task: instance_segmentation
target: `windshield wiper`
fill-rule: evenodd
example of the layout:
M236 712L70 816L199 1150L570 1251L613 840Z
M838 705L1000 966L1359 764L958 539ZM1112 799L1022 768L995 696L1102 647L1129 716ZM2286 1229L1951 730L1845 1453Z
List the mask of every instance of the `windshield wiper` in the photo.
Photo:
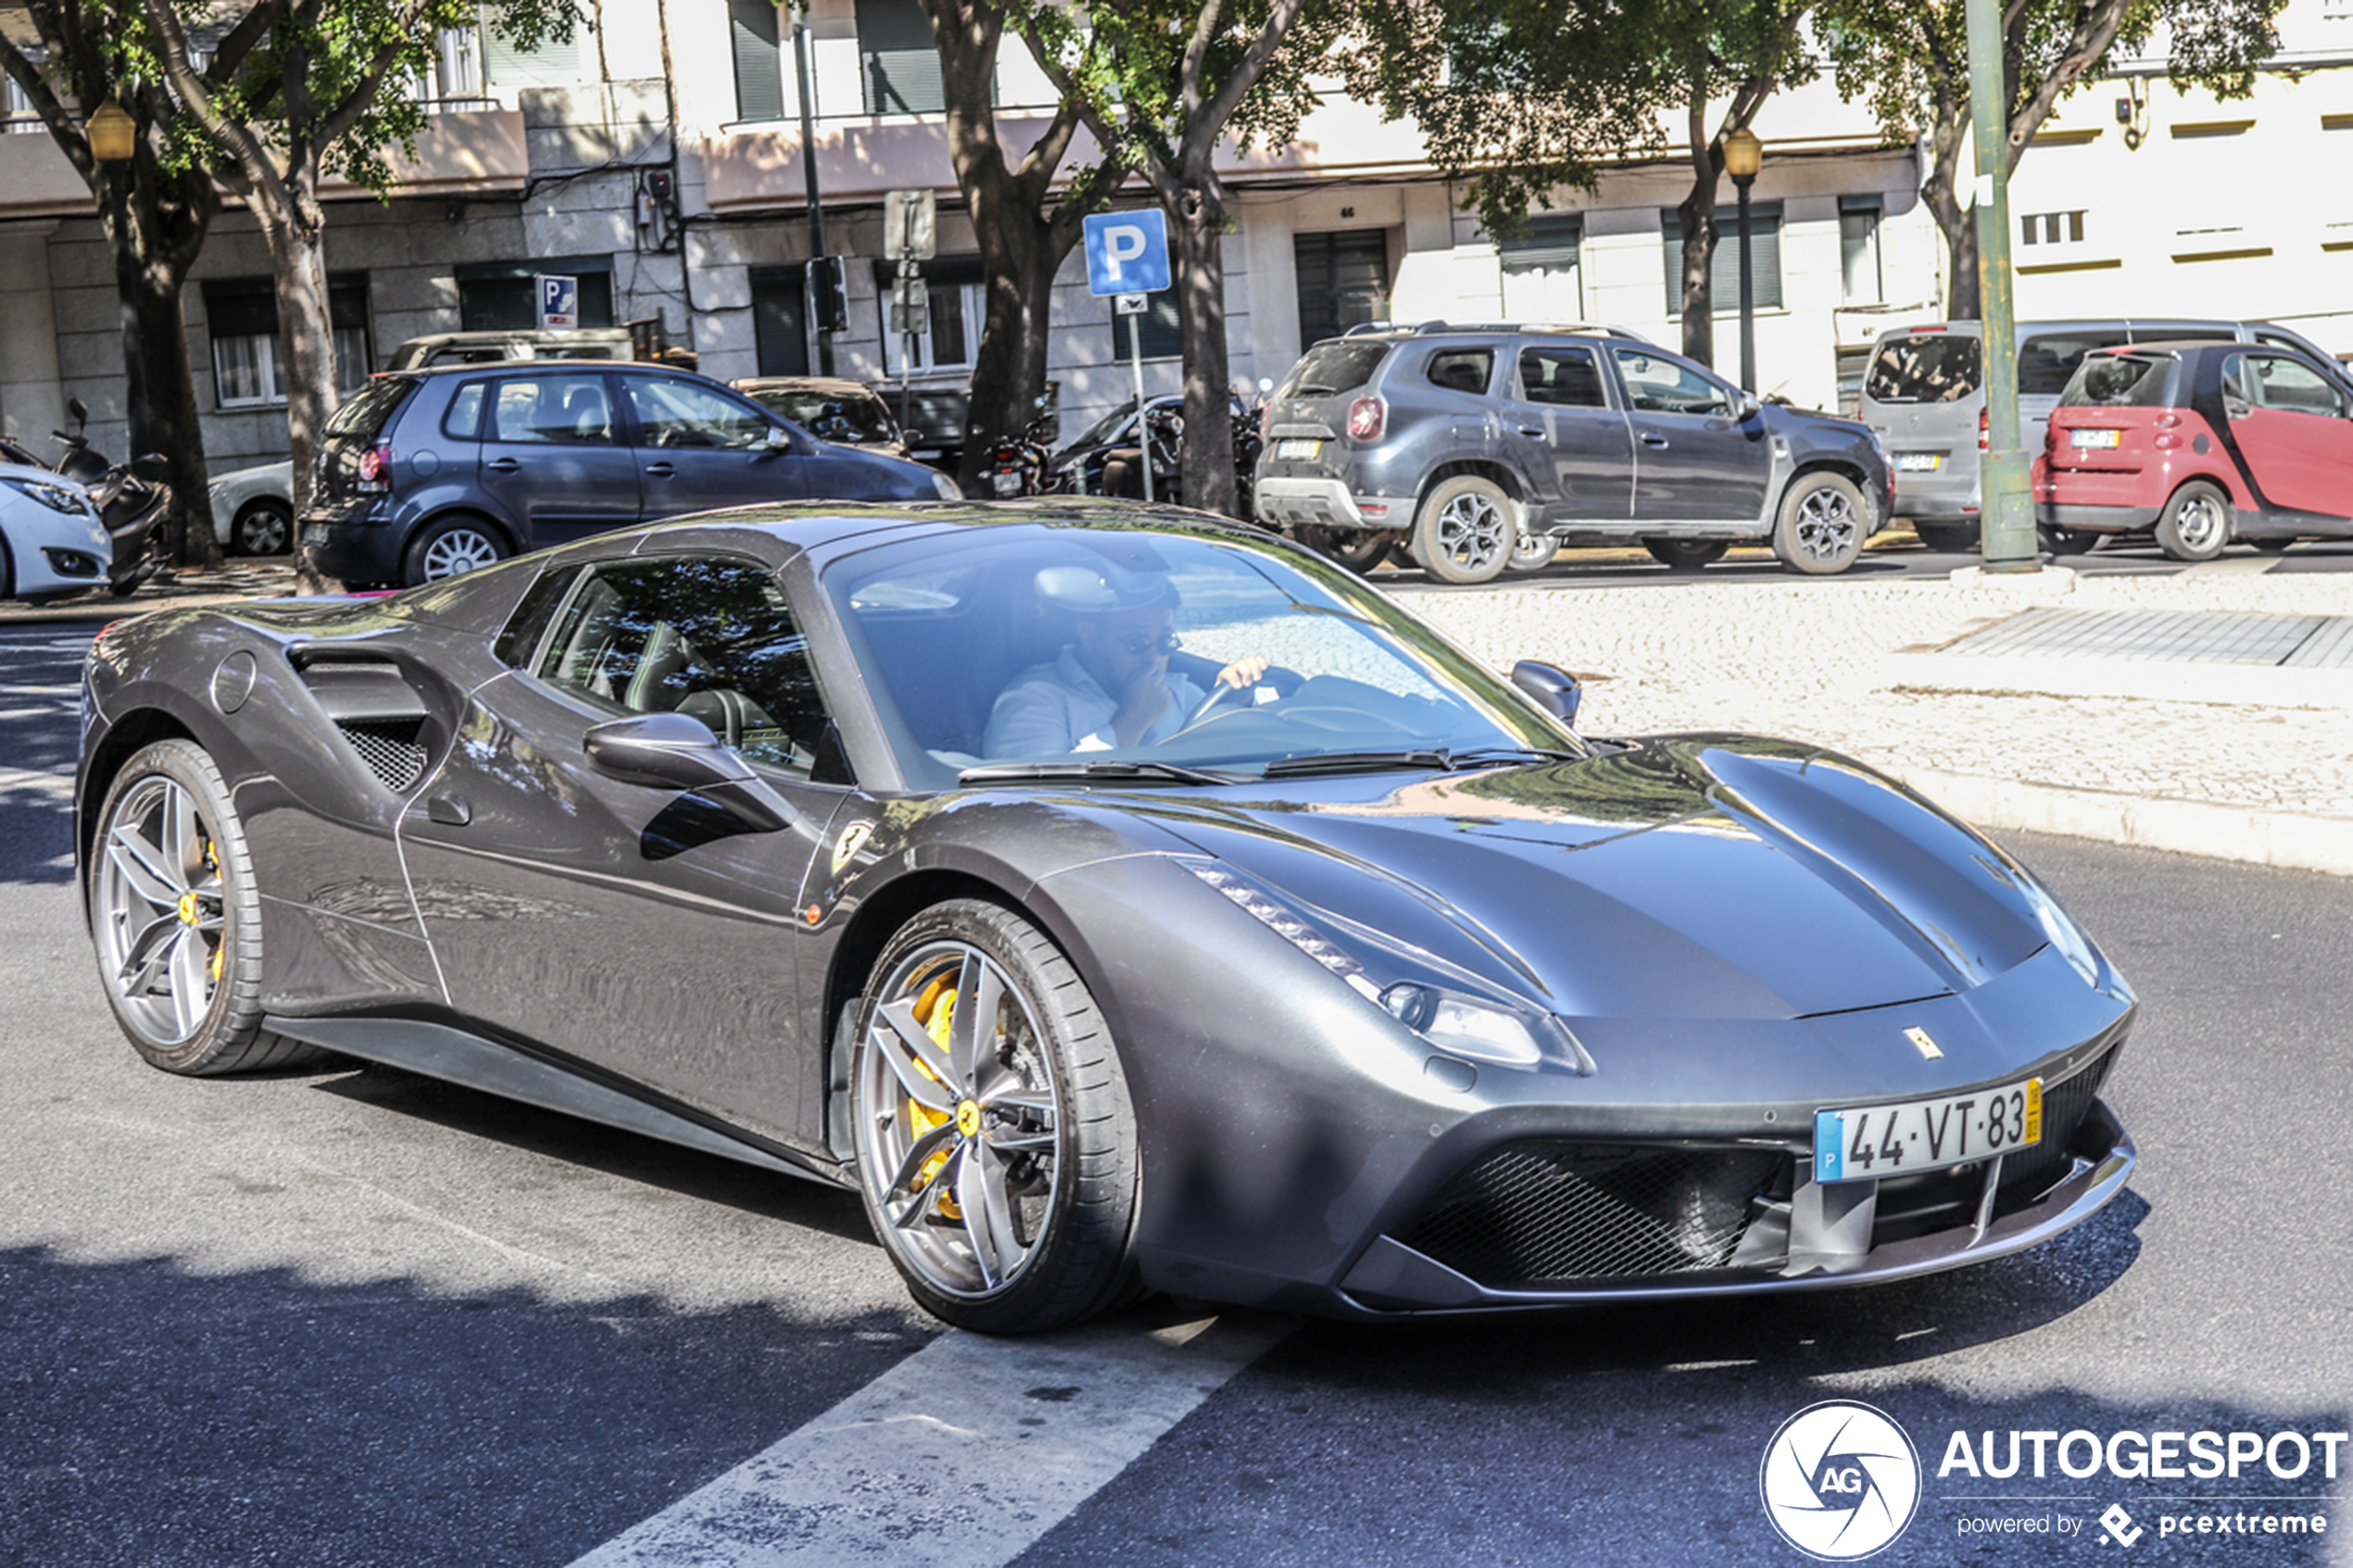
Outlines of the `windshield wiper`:
M1453 771L1498 765L1516 758L1546 760L1583 760L1582 754L1533 747L1496 746L1457 752L1446 748L1348 752L1279 759L1265 765L1265 777L1300 776L1324 772L1364 771L1409 768L1431 771Z
M1198 785L1228 785L1242 782L1237 776L1168 762L1145 759L1107 759L1085 762L1009 763L986 765L966 769L958 773L960 785L1028 782L1151 780Z

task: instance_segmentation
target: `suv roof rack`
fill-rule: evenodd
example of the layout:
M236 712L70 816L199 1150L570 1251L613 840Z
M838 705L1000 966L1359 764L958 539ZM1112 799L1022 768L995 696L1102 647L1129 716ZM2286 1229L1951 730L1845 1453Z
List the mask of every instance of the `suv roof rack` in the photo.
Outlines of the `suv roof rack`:
M1629 329L1608 324L1572 322L1472 322L1457 323L1440 320L1420 323L1412 330L1416 335L1447 332L1490 332L1524 334L1568 334L1612 337L1648 345L1652 340Z

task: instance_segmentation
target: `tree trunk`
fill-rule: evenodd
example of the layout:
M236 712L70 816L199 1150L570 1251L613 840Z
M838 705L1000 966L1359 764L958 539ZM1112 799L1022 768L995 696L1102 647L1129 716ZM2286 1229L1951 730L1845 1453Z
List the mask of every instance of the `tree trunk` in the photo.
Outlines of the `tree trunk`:
M1713 366L1712 261L1717 237L1714 217L1722 157L1720 143L1709 134L1706 124L1707 100L1703 87L1692 94L1689 113L1689 149L1693 176L1692 189L1679 207L1681 238L1680 295L1681 345L1684 354L1703 365Z
M1183 336L1184 401L1181 483L1184 504L1193 508L1233 516L1238 504L1229 403L1229 358L1223 292L1223 207L1202 181L1189 182L1166 211L1172 237Z
M130 459L154 452L164 458L173 498L173 561L185 566L218 566L222 557L209 510L208 473L188 349L182 299L182 277L176 270L151 263L140 269L135 310L139 337L135 351L145 389L144 406L132 408Z
M1939 96L1928 141L1929 166L1920 189L1921 197L1947 244L1949 257L1947 318L1970 320L1980 319L1978 245L1973 210L1961 207L1957 187L1959 157L1970 132L1970 103L1965 92L1957 96L1948 94Z
M334 355L323 253L322 221L315 200L306 192L289 192L293 213L271 210L268 203L250 203L272 257L281 349L287 387L293 500L297 518L309 503L320 442L336 404ZM298 536L295 558L297 588L306 593L335 592L341 586L320 571L315 546Z
M976 349L959 481L969 494L976 494L989 449L1000 439L1020 433L1033 417L1044 391L1046 354L1053 279L1070 245L1054 244L1047 225L1012 209L1009 201L994 200L974 204L974 228L987 277L985 325Z

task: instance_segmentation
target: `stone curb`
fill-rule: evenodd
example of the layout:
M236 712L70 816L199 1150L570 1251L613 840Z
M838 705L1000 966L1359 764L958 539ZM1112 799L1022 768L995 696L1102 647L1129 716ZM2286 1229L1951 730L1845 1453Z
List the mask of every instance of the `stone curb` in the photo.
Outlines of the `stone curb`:
M1948 810L1983 829L2034 831L2341 876L2353 876L2353 818L2282 812L2213 803L2163 798L1919 770L1899 774L1907 784Z
M2108 659L1898 652L1881 657L1881 679L1889 685L1920 690L1997 692L2280 708L2353 708L2353 670Z

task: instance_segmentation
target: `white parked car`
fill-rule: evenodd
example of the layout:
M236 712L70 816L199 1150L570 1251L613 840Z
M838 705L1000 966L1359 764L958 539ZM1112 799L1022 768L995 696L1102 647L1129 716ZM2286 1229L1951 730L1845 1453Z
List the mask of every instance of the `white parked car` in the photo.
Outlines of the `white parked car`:
M216 533L225 552L245 556L273 556L286 554L293 545L293 513L290 461L281 461L224 475L211 482L208 493Z
M44 469L0 462L0 600L14 596L31 603L106 586L113 543L82 488Z

